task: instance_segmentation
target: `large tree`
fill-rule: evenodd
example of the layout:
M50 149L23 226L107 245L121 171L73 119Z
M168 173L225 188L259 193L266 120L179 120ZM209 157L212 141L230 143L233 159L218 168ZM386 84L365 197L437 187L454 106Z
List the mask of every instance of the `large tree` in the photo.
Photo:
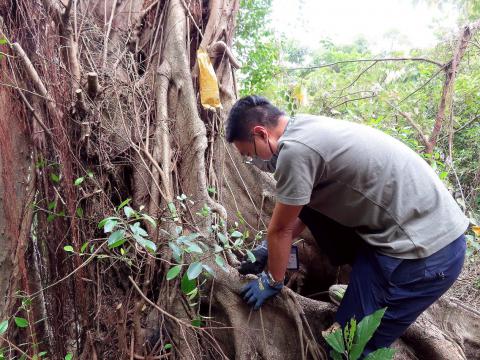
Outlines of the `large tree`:
M0 285L3 297L0 303L0 324L9 319L7 330L0 325L0 344L6 357L38 358L43 350L52 359L63 358L69 352L82 359L234 358L245 359L260 358L271 359L326 358L320 332L333 322L334 305L301 296L288 289L258 312L252 313L237 294L243 281L234 268L248 230L253 236L264 229L272 209L273 179L247 166L221 136L225 117L237 95L234 68L239 66L231 51L238 0L0 0L0 37L2 45L0 103ZM452 300L445 299L420 318L398 345L401 358L466 359L479 351L478 313ZM312 242L305 242L303 271L292 276L291 284L305 294L324 290L338 279L338 272L318 252ZM198 50L206 50L215 70L222 107L209 111L200 104Z

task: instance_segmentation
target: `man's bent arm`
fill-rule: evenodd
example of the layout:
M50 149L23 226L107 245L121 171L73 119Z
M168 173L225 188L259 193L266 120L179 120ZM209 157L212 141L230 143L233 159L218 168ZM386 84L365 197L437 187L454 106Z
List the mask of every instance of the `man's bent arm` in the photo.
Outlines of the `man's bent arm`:
M297 217L297 218L295 221L292 238L293 239L297 238L305 228L307 226L300 220L301 219Z
M293 237L295 230L300 229L298 222L297 223L298 216L303 206L281 204L277 202L274 209L271 221L269 225L267 234L268 244L268 269L273 278L277 281L281 281L284 277L288 262Z

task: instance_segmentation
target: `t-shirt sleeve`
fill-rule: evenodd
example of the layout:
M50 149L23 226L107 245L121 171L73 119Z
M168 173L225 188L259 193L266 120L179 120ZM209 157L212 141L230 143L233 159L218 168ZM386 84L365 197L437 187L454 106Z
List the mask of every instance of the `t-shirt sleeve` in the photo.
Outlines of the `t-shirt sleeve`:
M281 146L281 149L278 157L276 169L274 176L276 180L276 193L278 202L289 205L304 205L309 204L313 188L317 180L321 178L325 170L325 162L319 153L309 147L301 143L289 141L285 141Z

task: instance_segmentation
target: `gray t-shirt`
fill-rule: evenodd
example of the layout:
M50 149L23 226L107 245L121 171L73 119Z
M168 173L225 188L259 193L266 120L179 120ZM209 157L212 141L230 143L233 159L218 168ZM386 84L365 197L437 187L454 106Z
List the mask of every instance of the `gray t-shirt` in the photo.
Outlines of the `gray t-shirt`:
M355 228L356 232L368 243L378 248L380 252L393 257L410 259L427 257L444 247L457 238L466 230L469 222L444 185L429 165L417 154L406 145L378 130L360 124L318 116L299 115L290 121L283 135L279 140L279 151L274 176L277 181L277 201L288 205L307 205L343 225ZM271 170L269 166L263 165L264 170Z

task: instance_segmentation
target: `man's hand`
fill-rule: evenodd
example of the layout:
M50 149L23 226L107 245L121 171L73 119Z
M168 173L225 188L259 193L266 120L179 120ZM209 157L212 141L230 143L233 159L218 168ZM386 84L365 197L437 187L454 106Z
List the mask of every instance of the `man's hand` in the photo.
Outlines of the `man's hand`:
M269 281L268 275L263 271L259 276L259 278L250 282L241 290L241 294L248 305L253 306L253 310L258 310L263 304L266 300L276 295L280 292L284 285L281 283L275 286L270 286Z
M240 266L238 269L239 273L243 275L250 274L258 274L263 271L267 263L268 258L267 241L263 240L259 246L252 250L255 257L255 261L253 262L250 261L246 254Z

